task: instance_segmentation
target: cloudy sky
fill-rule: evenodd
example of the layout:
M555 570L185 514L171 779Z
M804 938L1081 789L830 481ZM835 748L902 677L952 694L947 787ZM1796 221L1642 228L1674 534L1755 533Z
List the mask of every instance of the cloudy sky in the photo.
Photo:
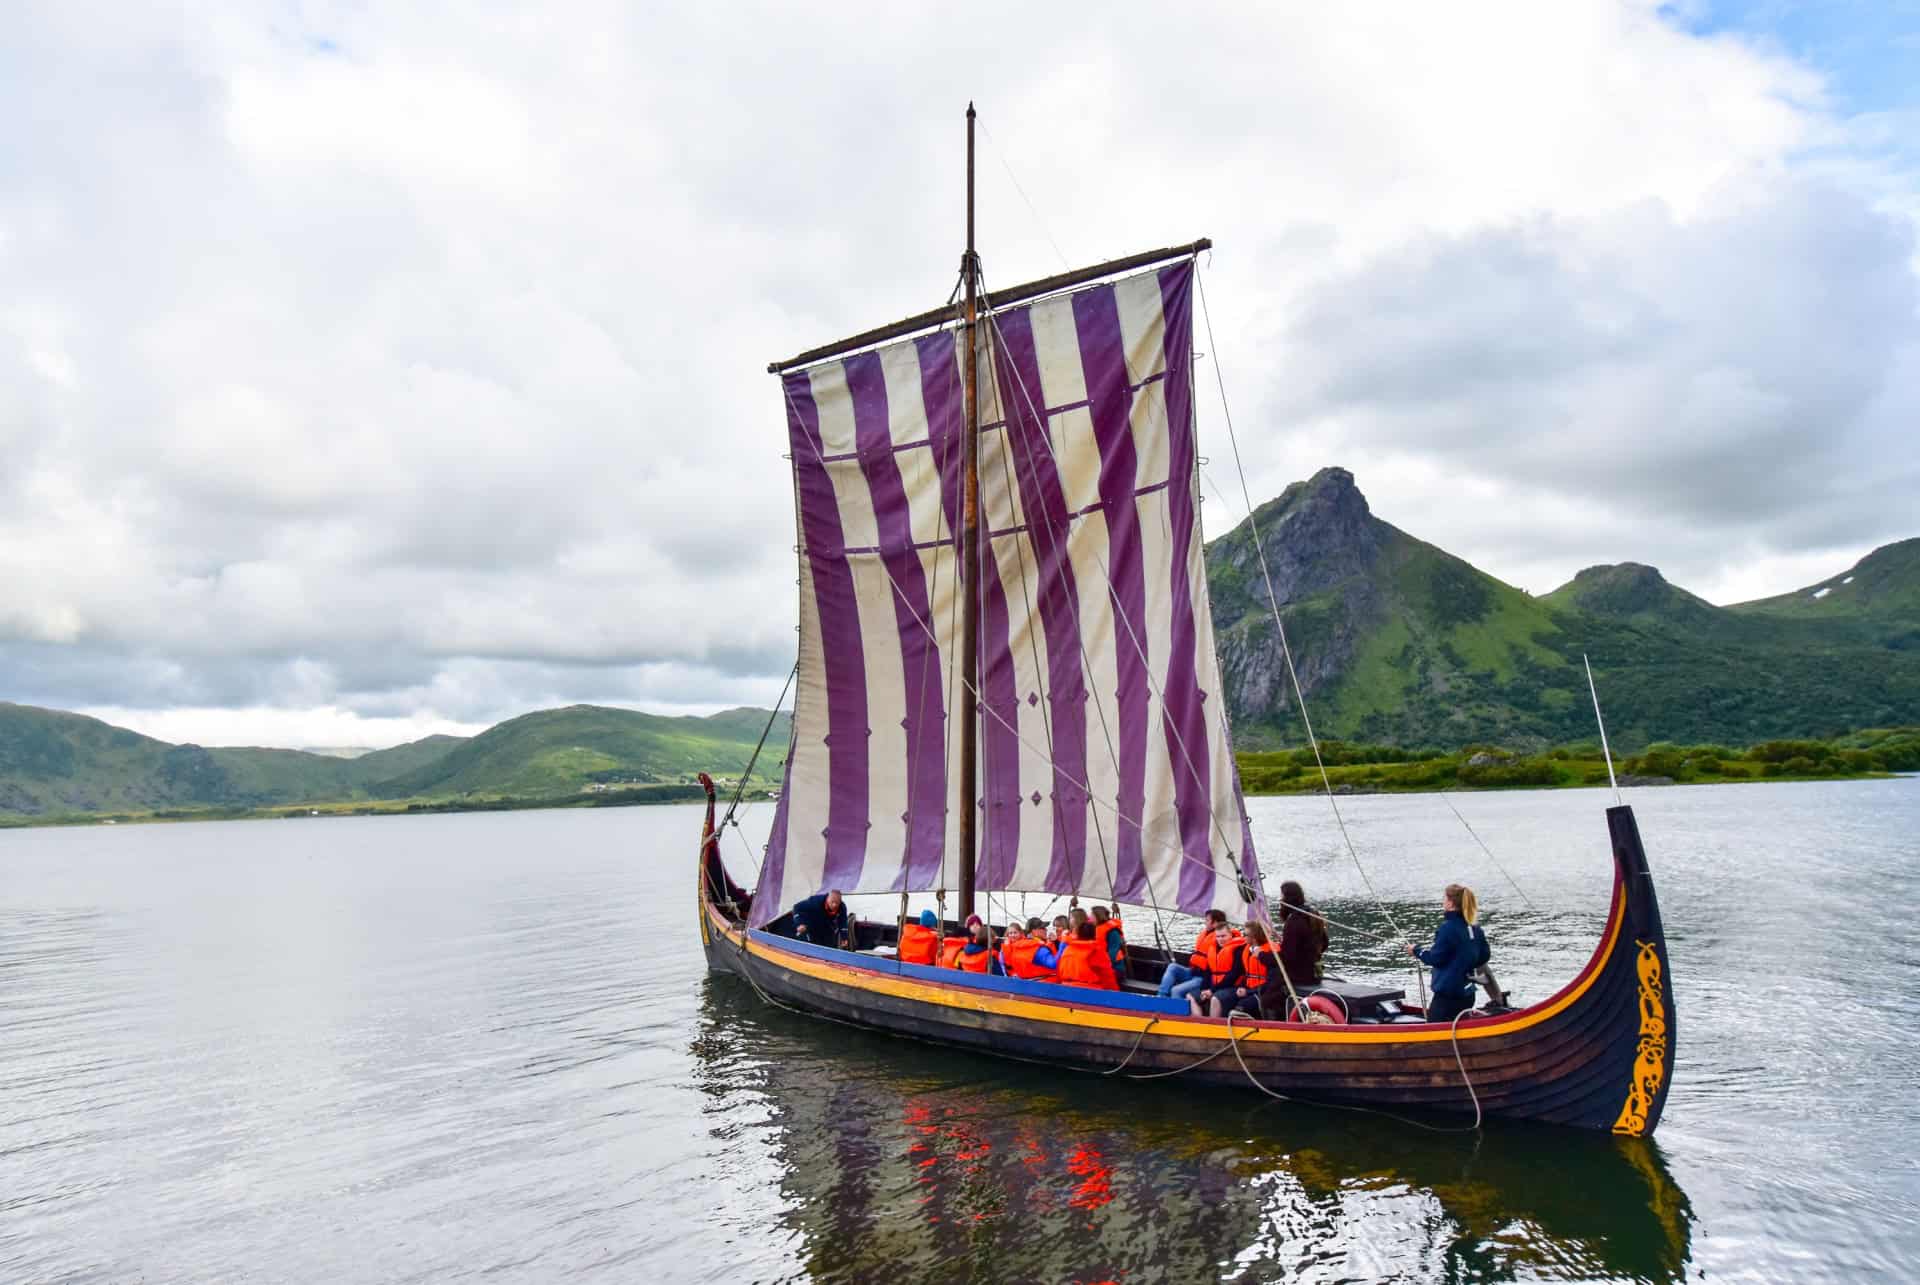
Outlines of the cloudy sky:
M1920 532L1920 11L1898 2L1337 6L969 6L702 6L298 3L9 5L0 49L0 698L83 710L170 739L214 744L381 745L576 700L680 711L773 701L792 655L794 564L781 402L766 361L944 300L961 249L963 106L981 105L980 234L990 286L1206 234L1219 246L1202 272L1255 500L1328 463L1352 468L1378 515L1536 593L1599 561L1644 560L1715 602L1779 593L1837 571L1877 544ZM1202 407L1210 532L1243 516L1218 403Z

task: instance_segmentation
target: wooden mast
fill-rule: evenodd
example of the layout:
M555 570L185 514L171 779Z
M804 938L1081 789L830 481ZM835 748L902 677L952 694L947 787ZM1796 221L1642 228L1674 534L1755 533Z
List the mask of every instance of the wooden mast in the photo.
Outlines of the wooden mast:
M980 704L977 642L980 563L978 495L978 436L979 426L976 331L979 275L974 222L974 106L970 101L967 114L966 246L961 267L964 281L964 351L963 518L960 556L963 624L961 643L963 681L959 699L961 721L958 838L958 917L963 921L974 913L978 811L977 768L977 712Z

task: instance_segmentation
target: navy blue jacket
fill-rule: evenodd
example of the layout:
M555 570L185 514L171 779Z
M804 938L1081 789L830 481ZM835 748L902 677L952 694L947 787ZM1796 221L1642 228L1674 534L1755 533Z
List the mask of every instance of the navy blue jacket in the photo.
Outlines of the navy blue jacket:
M1418 952L1418 958L1432 968L1432 990L1435 995L1457 995L1470 989L1469 974L1483 962L1481 951L1484 938L1468 925L1460 911L1447 911L1438 927L1433 946Z
M796 937L801 937L816 945L838 947L845 945L850 925L850 919L844 899L837 915L830 914L826 908L826 894L817 894L794 904L793 912Z

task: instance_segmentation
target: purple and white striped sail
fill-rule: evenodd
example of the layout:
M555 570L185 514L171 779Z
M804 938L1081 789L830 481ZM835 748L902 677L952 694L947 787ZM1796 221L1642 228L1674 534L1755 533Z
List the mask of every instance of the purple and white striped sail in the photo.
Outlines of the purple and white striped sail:
M1216 905L1240 913L1255 882L1253 850L1228 739L1205 581L1191 382L1192 261L990 314L980 326L979 798L958 798L961 606L958 568L964 375L952 330L787 373L784 378L799 528L801 630L794 736L754 914L761 923L818 890L921 892L957 886L957 811L968 804L979 811L977 886L984 891L1038 891L1197 912Z

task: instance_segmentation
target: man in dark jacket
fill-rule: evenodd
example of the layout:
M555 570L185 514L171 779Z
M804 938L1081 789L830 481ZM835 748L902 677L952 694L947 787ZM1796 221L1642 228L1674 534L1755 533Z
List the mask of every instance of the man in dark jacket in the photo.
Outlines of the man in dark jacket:
M850 920L841 892L836 889L801 900L793 906L794 935L797 939L832 948L848 948L850 940Z

